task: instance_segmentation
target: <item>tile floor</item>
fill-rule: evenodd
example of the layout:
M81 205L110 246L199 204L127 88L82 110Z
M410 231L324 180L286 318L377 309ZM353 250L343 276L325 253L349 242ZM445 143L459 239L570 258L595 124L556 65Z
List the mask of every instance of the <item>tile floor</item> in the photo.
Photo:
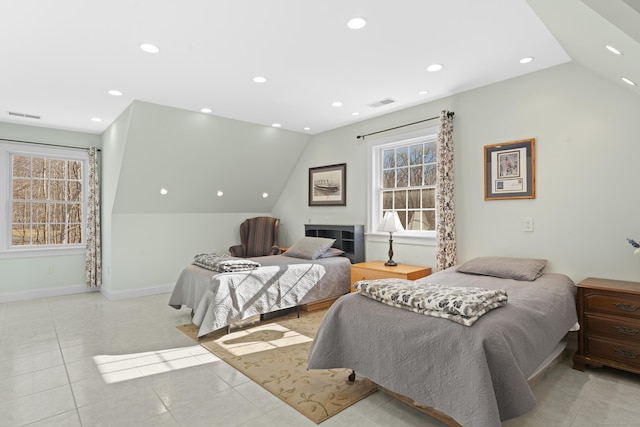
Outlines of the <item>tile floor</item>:
M174 310L168 306L168 294L111 302L97 292L76 295L0 304L0 426L229 426L316 426L312 422L200 347L176 329L176 325L187 323L190 319L188 309ZM539 404L529 414L503 423L505 427L528 426L619 427L640 426L640 377L606 368L582 373L571 369L568 361L554 368L534 389ZM323 423L322 427L357 426L442 426L442 424L379 391Z

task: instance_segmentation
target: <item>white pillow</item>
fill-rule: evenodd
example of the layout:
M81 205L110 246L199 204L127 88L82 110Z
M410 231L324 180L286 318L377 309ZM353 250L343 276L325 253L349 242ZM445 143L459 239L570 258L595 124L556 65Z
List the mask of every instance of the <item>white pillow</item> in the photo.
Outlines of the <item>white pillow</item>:
M306 236L288 248L289 249L282 254L286 256L312 260L320 258L334 243L335 239Z

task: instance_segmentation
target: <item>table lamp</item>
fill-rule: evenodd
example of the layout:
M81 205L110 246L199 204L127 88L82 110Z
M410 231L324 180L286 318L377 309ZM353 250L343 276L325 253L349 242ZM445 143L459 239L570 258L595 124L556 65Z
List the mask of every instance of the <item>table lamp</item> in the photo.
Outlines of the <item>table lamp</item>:
M389 249L388 253L389 259L385 264L385 266L396 266L397 264L393 259L392 236L393 232L404 230L399 218L397 211L389 211L384 214L382 222L377 230L382 231L389 232L390 236L389 241Z

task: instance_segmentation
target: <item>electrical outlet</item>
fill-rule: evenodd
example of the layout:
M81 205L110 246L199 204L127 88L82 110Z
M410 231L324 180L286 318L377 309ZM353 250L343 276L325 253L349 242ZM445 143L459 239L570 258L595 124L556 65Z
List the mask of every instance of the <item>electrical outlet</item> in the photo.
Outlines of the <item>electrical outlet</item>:
M53 274L54 272L54 266L50 265L51 266L48 266L47 270L47 274Z
M532 232L534 228L533 219L532 217L524 217L523 220L523 231L528 232Z

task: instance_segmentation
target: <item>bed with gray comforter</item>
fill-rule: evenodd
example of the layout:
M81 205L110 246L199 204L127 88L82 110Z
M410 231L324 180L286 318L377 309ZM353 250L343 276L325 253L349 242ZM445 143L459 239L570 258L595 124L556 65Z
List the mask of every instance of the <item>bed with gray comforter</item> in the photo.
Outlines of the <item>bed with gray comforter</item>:
M465 427L487 427L500 426L503 420L523 415L535 406L535 398L526 380L577 322L575 303L575 285L567 276L559 274L540 274L546 260L537 273L526 281L459 272L456 266L424 278L420 282L450 286L505 290L508 295L508 303L485 314L469 327L447 319L432 317L388 305L357 293L343 296L334 303L322 321L309 354L308 368L313 369L349 368L387 389L443 412Z
M222 273L209 270L192 264L188 266L181 272L168 304L178 309L183 305L194 310L192 322L199 327L198 337L253 316L336 297L348 293L350 288L350 259L341 256L311 260L296 258L280 255L246 259L258 262L261 266L253 270Z

